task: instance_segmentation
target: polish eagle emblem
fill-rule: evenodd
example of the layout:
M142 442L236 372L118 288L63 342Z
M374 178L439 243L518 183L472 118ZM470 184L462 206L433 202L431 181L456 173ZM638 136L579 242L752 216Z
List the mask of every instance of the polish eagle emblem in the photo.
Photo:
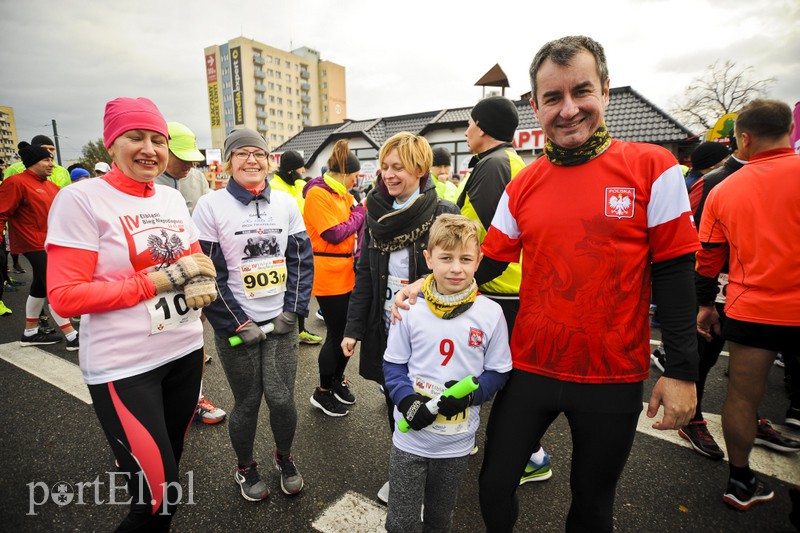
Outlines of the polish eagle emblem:
M152 234L148 236L147 243L148 249L152 256L153 262L158 263L158 269L173 263L182 255L183 247L183 243L178 235L173 232L170 236L165 229L161 229L161 235Z
M634 209L635 189L630 187L610 187L606 189L606 200L605 215L609 217L622 218L632 218Z

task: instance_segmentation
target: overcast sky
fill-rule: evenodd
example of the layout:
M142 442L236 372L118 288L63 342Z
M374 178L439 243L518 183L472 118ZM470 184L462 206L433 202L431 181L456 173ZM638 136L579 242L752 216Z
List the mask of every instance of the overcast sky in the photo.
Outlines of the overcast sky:
M275 0L224 2L220 1L140 0L133 2L104 2L84 0L41 0L34 2L0 0L0 63L2 70L0 105L13 106L20 140L42 133L52 135L51 120L57 121L63 160L76 159L84 143L101 137L105 102L118 96L149 96L168 119L185 123L197 134L200 147L211 145L203 48L242 35L287 51L304 45L320 51L322 58L346 66L348 119L364 119L474 105L483 93L474 83L497 62L511 81L505 95L515 99L529 90L527 69L534 54L544 42L566 35L585 34L597 39L606 49L612 87L629 86L667 112L689 83L716 60L731 60L742 66L752 66L755 78L777 78L769 96L794 105L800 98L800 2L794 0L751 1L747 0L625 0L544 2L507 0L408 0L390 3L379 0Z

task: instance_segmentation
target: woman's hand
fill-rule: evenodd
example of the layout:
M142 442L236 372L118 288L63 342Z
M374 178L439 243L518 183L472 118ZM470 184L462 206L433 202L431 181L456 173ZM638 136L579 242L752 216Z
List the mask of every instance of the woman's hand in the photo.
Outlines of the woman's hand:
M356 345L358 341L356 339L348 337L344 337L341 343L341 347L345 356L350 357L354 354Z

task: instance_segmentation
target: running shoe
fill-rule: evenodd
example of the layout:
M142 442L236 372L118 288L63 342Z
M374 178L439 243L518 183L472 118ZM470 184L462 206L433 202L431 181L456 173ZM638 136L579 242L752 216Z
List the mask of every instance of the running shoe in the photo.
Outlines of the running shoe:
M213 360L211 355L210 355L206 352L204 356L204 363L207 364L211 363Z
M715 460L720 460L724 458L724 452L721 450L708 430L706 420L693 421L678 430L679 435L688 441L692 447L697 453Z
M274 463L276 468L280 474L281 478L281 488L284 494L291 495L299 493L303 488L304 484L303 479L297 468L291 453L281 459L276 450L274 458Z
M9 276L8 284L14 287L18 287L25 286L26 282L12 278Z
M18 274L24 274L27 272L26 271L21 265L17 265L12 268L12 272Z
M723 496L723 502L738 510L745 511L755 504L768 501L774 499L774 492L757 479L754 479L750 485L733 479L729 479L727 488Z
M769 420L762 418L758 420L757 431L755 439L755 444L770 448L774 450L787 453L800 451L800 442L783 436L779 431L773 428Z
M779 352L776 357L774 364L775 365L782 368L785 368L785 362L783 354Z
M345 376L342 376L341 381L335 379L331 390L338 401L339 400L342 404L351 405L355 403L356 399L352 392L350 391L348 382Z
M324 341L322 337L306 330L304 330L299 333L299 342L303 344L313 345L317 345Z
M316 318L317 318L320 320L324 321L324 318L322 314L321 309L317 309L317 310L315 313Z
M786 411L785 422L786 425L796 427L794 428L800 429L800 408L791 407Z
M42 313L39 317L38 328L40 333L47 335L51 335L57 331L52 327L49 322L49 317Z
M202 395L199 402L198 402L194 417L194 422L202 422L206 424L216 424L225 420L226 416L226 412L223 410L214 406L211 402L206 399L205 395Z
M651 363L659 369L663 373L665 370L666 361L665 352L660 348L656 348L651 355Z
M63 337L61 335L51 334L43 334L40 330L35 334L30 336L22 335L20 342L20 346L24 347L28 346L47 345L55 344L61 341Z
M66 346L66 350L69 351L78 351L79 349L79 334L77 334L75 338L71 341L67 339Z
M237 467L234 474L234 478L236 482L240 487L242 496L249 501L260 501L266 499L269 495L269 490L265 483L262 481L257 469L257 463L253 462L243 468Z
M323 392L317 387L310 399L311 405L318 408L327 415L333 417L341 417L347 415L349 411L334 395L332 391L330 390Z
M545 450L545 456L543 461L541 464L537 464L530 460L528 462L524 470L520 480L520 485L530 482L544 481L552 477L552 470L549 455Z
M0 316L12 314L12 310L6 306L2 300L0 300Z

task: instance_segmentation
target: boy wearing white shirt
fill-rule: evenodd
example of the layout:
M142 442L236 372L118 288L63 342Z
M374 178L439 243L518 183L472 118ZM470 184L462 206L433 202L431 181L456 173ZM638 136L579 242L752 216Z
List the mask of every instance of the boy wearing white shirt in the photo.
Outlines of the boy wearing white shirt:
M465 471L479 424L480 404L489 400L505 383L512 366L506 323L500 306L477 292L474 275L482 256L479 243L479 228L475 222L461 215L444 214L437 217L430 230L429 249L423 253L433 273L426 280L422 290L427 305L412 306L409 311L401 310L402 320L391 326L384 361L385 384L395 405L395 420L406 419L412 430L406 433L395 431L390 459L390 491L386 528L390 533L420 530L420 507L424 504L424 529L446 531L450 529L459 483ZM479 388L463 399L447 397L440 399L438 416L431 413L424 403L454 383L470 375L478 378Z

